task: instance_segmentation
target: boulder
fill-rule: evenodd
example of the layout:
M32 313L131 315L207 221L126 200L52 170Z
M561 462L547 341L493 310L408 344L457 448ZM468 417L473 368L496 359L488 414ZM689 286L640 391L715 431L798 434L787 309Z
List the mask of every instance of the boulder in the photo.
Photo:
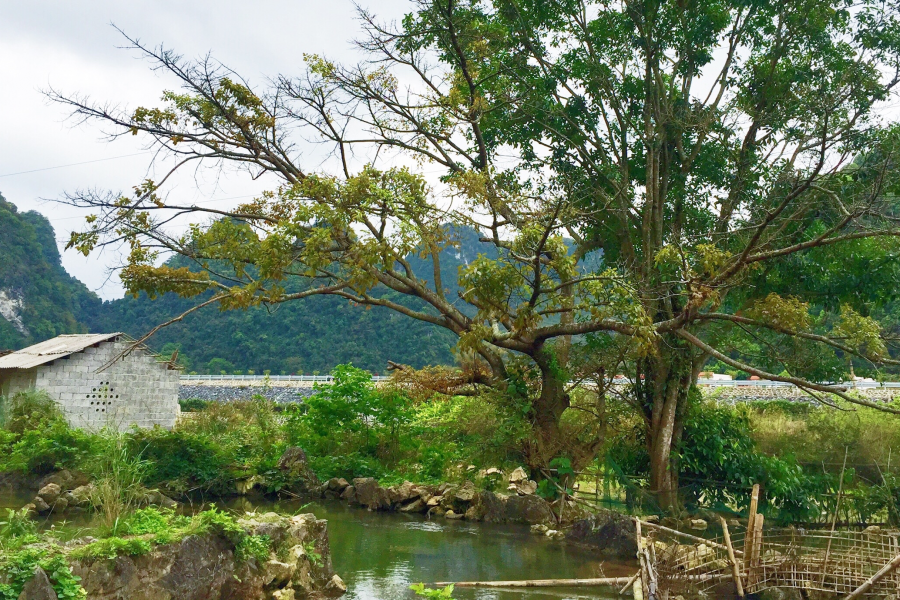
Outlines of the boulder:
M169 509L175 509L180 505L176 501L163 494L157 490L152 490L147 495L147 501L149 505L158 506Z
M506 520L513 522L517 522L530 524L547 523L554 521L554 516L549 505L544 499L534 495L528 495L524 496L513 496L509 497L506 503Z
M506 504L508 500L507 496L488 491L483 491L478 493L473 503L480 516L480 520L487 522L499 523L506 520Z
M44 502L51 506L56 503L57 499L60 497L62 490L59 484L53 483L48 483L39 490L37 494Z
M33 577L27 582L17 600L58 600L58 597L50 582L48 577L41 567L36 567Z
M528 480L528 475L524 468L518 467L511 473L509 481L512 484L516 484Z
M330 478L326 484L326 489L337 492L343 492L350 484L346 479L342 478Z
M324 587L323 591L326 596L333 597L338 597L346 593L347 587L341 578L336 573Z
M235 558L233 542L224 534L213 532L189 536L175 543L155 546L150 553L137 556L119 556L113 559L93 558L74 559L71 563L73 573L80 578L88 598L99 600L121 600L127 598L150 600L178 599L183 600L237 599L246 600L286 600L340 595L340 587L335 585L327 534L327 523L310 514L303 514L288 518L269 513L249 514L237 522L247 533L271 536L271 548L291 548L277 559L273 551L268 560L260 564L255 560L239 561ZM303 549L315 548L315 556Z
M474 484L468 481L455 491L455 500L459 502L471 502L474 498L476 494L476 490Z
M443 496L441 496L435 495L437 496L432 496L427 502L427 506L430 507L436 507L440 505L443 501Z
M398 486L393 486L387 489L388 493L389 499L392 504L402 504L420 496L420 490L412 483L406 480L404 483Z
M57 513L61 513L65 511L68 507L68 502L66 498L60 496L51 508L51 511Z
M531 495L537 491L538 483L532 480L527 480L515 484L515 490L518 495Z
M34 507L34 511L39 514L43 514L48 513L51 509L50 505L40 496L36 496L31 503Z
M88 505L93 494L94 489L92 484L86 484L78 487L71 491L71 495L74 500L73 502L70 498L70 505L80 506L84 506Z
M341 494L340 498L350 504L358 504L356 493L356 488L352 485L348 485Z
M705 530L709 524L704 519L690 519L690 529L695 530Z
M548 526L543 524L538 524L530 526L530 532L534 534L541 535L546 534L549 530Z
M606 558L633 558L637 551L635 539L635 525L633 520L628 516L608 510L600 509L597 513L588 518L575 522L567 534L568 540L587 545L599 550L599 554Z
M401 507L399 510L404 513L419 513L423 512L427 509L427 505L421 498L417 498L411 502Z
M69 491L75 488L89 483L90 479L87 475L78 471L71 471L66 468L43 477L38 483L39 489L51 483L59 484L61 491Z
M364 506L370 510L385 510L390 508L391 502L387 490L379 486L377 482L374 478L357 478L352 481L356 494L356 498L360 505Z
M454 512L452 509L447 511L444 515L445 518L452 520L457 520L462 519L464 518L464 514Z

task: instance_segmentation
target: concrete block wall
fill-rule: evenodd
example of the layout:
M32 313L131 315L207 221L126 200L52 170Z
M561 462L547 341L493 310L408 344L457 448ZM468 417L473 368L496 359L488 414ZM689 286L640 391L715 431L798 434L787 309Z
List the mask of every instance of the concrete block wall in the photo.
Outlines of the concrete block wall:
M47 392L57 401L72 426L94 430L106 427L122 431L134 426L147 427L158 425L169 429L174 426L180 412L178 401L179 372L168 368L146 352L136 350L127 356L116 360L101 372L96 372L129 346L125 341L108 341L37 368L34 386Z
M35 387L36 375L36 369L28 369L26 370L6 370L0 371L0 396L7 397L12 396L21 391L26 391Z

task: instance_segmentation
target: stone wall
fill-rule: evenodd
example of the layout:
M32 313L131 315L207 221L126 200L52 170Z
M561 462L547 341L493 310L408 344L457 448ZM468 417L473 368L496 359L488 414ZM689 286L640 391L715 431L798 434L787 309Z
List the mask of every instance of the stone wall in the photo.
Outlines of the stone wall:
M102 372L96 372L129 346L125 341L109 341L37 368L34 386L49 393L58 403L72 426L90 429L109 427L120 430L127 430L133 425L144 427L160 426L170 428L174 426L180 411L178 403L179 371L172 370L148 353L138 350L114 362Z

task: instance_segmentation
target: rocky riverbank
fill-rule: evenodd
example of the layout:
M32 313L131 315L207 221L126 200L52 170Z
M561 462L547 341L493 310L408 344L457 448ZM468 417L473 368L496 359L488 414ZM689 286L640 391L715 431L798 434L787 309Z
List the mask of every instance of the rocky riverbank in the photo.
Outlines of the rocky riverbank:
M374 478L356 478L352 482L339 478L334 478L325 483L320 490L321 497L341 501L370 510L424 515L428 518L477 521L492 523L517 523L530 525L533 533L560 540L587 545L604 557L632 558L636 551L634 523L628 516L602 509L590 511L575 501L549 501L533 493L535 488L525 480L511 483L507 493L479 490L471 481L460 484L419 485L408 482L396 486L382 487Z
M243 386L233 385L188 385L182 384L179 388L179 400L194 400L224 402L250 400L255 396L260 396L277 403L284 403L299 402L315 393L311 387L299 387L248 385Z
M61 581L79 581L87 600L294 600L338 597L346 591L342 579L333 571L326 522L310 514L285 517L268 513L261 515L249 514L235 521L236 526L207 527L194 533L189 530L170 543L151 543L147 535L103 540L86 537L60 546L48 543L35 546L32 552L42 552L46 556L63 557L70 570L65 579L58 571L47 572L37 563L32 577L24 584L19 600L58 600ZM237 538L262 541L265 545L250 556L242 555Z

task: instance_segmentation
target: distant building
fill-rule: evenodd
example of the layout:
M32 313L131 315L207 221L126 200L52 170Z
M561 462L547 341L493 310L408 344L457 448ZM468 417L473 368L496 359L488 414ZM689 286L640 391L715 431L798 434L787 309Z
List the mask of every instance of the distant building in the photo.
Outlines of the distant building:
M141 345L125 356L119 356L134 343L122 333L107 334L63 335L0 357L0 396L9 397L20 391L32 389L44 390L57 402L71 425L75 427L96 430L104 427L125 430L133 426L150 427L156 425L173 428L180 411L178 400L180 373Z

